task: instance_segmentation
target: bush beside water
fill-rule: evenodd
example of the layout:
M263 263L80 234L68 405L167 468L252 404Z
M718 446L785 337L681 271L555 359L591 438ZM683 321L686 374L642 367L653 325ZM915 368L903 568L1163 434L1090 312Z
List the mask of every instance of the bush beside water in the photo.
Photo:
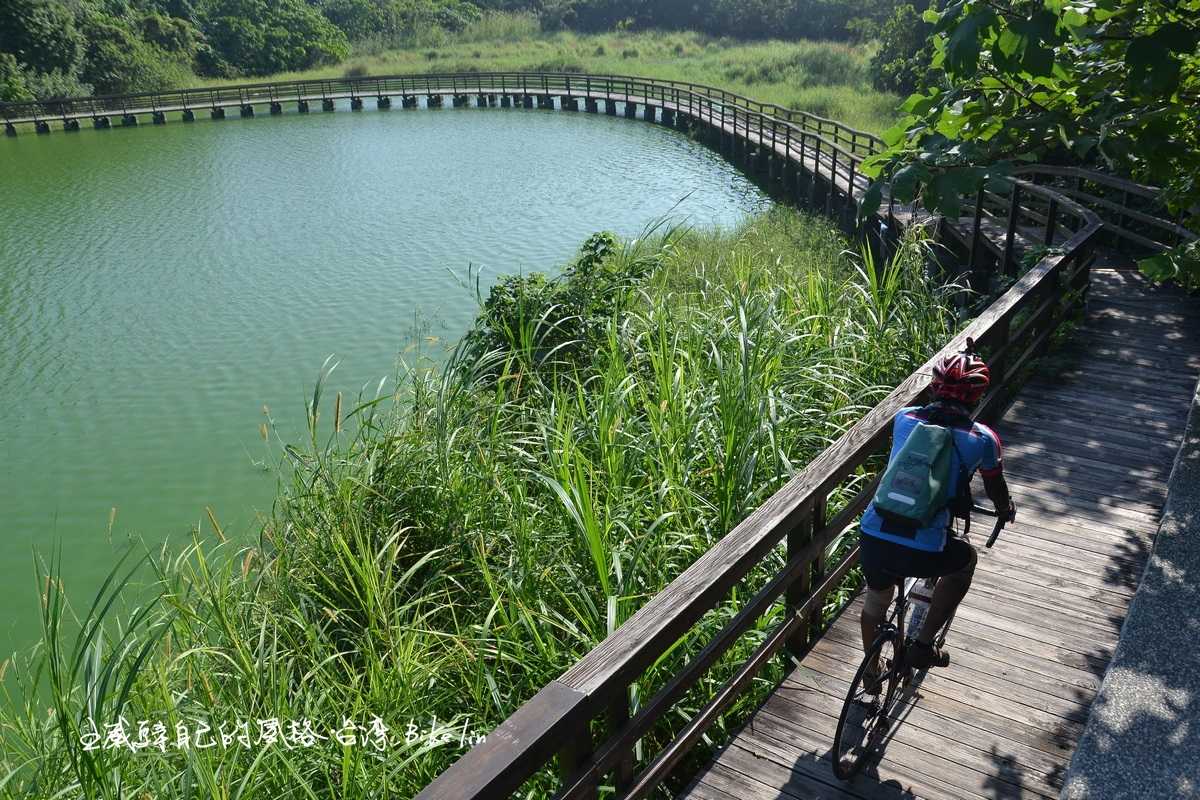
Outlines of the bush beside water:
M485 733L610 633L864 413L947 338L955 323L943 291L926 284L920 242L909 242L896 262L884 265L845 253L847 242L823 220L780 208L725 234L661 229L633 242L595 235L560 277L528 276L503 280L483 303L476 326L441 365L417 362L404 370L396 392L348 401L324 396L319 381L309 404L309 440L283 447L290 480L258 542L248 548L205 533L184 551L147 554L157 580L153 604L128 591L121 569L93 605L68 606L52 560L43 579L46 639L31 657L8 663L3 721L8 796L338 798L409 797L461 754L460 734ZM123 718L133 740L143 719L175 734L176 724L220 726L256 720L309 721L326 737L350 720L366 726L354 747L323 740L309 746L117 749L83 749L91 718L101 731ZM635 702L652 694L783 562L776 551L633 690ZM747 655L781 613L777 608L715 667L680 707L693 710ZM398 740L383 751L375 749L368 725L377 715ZM663 742L681 722L667 721L648 736L647 746ZM533 795L547 797L551 778L540 776ZM757 702L754 692L741 700L732 717ZM760 679L760 690L780 674L775 665Z

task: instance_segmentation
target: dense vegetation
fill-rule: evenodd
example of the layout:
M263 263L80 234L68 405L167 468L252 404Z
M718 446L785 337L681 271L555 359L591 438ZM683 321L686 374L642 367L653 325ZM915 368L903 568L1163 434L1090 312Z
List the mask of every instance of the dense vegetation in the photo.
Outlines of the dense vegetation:
M524 22L532 21L538 32L581 31L691 30L708 35L744 39L862 40L874 34L896 2L872 3L865 0L703 0L688 3L635 0L269 0L8 0L0 6L0 100L152 90L185 84L199 78L240 78L307 69L382 50L436 46L475 25L471 40L485 37L498 44L528 33Z
M529 276L504 280L486 300L476 326L442 369L409 371L395 394L351 402L314 393L309 409L310 441L285 448L295 477L255 546L201 538L188 551L150 556L161 579L141 613L110 598L135 601L118 576L91 607L69 608L52 568L44 583L45 643L32 660L9 665L6 685L15 692L2 717L9 796L336 798L409 797L465 749L459 735L485 733L624 621L886 393L945 340L955 323L939 289L928 284L919 242L887 266L850 254L826 221L781 208L731 233L666 231L632 243L594 236L560 278ZM635 688L645 698L739 608L742 592L757 587L783 563L777 552ZM288 744L307 718L324 737L339 729L360 737L354 746L327 739L291 747L262 745L258 720L280 719ZM744 659L781 612L776 608L703 681L697 692L710 692ZM177 724L193 735L201 723L210 726L205 743L232 731L229 747L180 749ZM391 744L378 751L370 725L376 715L391 728ZM237 721L250 722L250 746L237 741Z
M912 85L927 84L901 108L908 116L887 138L893 147L867 167L881 174L895 170L894 194L904 200L920 194L926 206L953 214L960 195L973 193L981 182L1007 173L1015 163L1030 162L1077 164L1165 187L1169 207L1191 230L1200 232L1200 129L1196 114L1200 101L1200 0L1109 0L1077 5L1056 0L1003 2L969 0L925 11L922 21L933 34L930 66L937 76L918 75ZM1173 278L1200 290L1200 244L1192 242L1144 263L1144 269L1155 278Z

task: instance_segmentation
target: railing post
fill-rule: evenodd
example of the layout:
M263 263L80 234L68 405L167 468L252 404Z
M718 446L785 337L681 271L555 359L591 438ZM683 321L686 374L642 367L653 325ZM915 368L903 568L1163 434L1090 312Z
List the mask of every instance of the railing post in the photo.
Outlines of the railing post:
M1056 224L1057 208L1058 204L1056 198L1051 198L1048 206L1046 227L1044 239L1044 244L1048 247L1052 245L1055 232Z
M1014 181L1012 187L1012 191L1010 196L1009 211L1003 259L1003 274L1012 276L1016 271L1016 265L1014 261L1015 238L1019 217L1021 196L1019 184Z
M825 200L825 214L830 216L832 209L833 196L836 189L837 157L838 152L836 147L831 147L831 164Z
M611 739L619 734L630 719L630 701L628 688L614 696L606 711L607 736ZM616 792L619 794L629 787L634 775L634 761L632 747L622 754L616 766L614 778Z
M785 591L785 613L787 618L794 616L803 604L811 588L812 571L807 565ZM786 538L786 560L790 560L808 544L814 533L814 515L811 511L789 531ZM798 659L803 655L808 643L808 624L806 620L787 641L785 647L791 657Z
M844 208L851 213L850 225L856 228L858 207L854 184L856 172L856 162L852 154L849 158L849 171L846 201Z
M566 785L585 766L593 752L593 744L589 724L586 719L572 731L567 734L566 741L558 754L558 771L560 782ZM598 782L593 775L587 782L574 796L580 800L595 800L598 796Z
M982 183L976 193L973 221L973 229L970 254L967 268L969 273L969 283L972 289L978 290L978 278L977 274L979 258L979 250L982 244L981 227L984 193L984 187Z
M823 595L814 603L805 626L809 644L815 640L823 622L823 610L824 600ZM824 496L815 498L811 516L812 536L816 536L823 531L827 523L827 500ZM826 560L824 547L816 555L812 564L810 586L819 586L823 582L826 565Z

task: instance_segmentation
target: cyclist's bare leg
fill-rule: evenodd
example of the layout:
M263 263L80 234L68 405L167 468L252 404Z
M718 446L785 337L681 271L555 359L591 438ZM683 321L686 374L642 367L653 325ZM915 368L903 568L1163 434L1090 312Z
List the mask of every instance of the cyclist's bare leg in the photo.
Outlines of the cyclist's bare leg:
M879 628L885 620L888 607L893 597L894 586L890 585L884 589L867 589L863 608L860 618L861 630L864 652L868 651L876 638ZM878 673L878 665L873 665L873 672Z
M931 602L922 626L917 636L917 641L926 645L932 644L938 632L955 611L967 593L971 584L976 563L976 557L973 549L970 562L962 569L954 573L942 576L938 579Z

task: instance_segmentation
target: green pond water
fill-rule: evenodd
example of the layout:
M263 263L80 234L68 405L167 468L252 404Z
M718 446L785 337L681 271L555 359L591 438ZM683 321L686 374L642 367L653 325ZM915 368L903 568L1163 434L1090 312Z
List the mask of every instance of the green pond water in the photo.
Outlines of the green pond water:
M396 374L398 355L416 342L434 353L469 327L477 308L469 273L479 274L484 289L501 273L556 269L594 230L635 235L664 214L697 226L731 225L769 203L757 188L715 153L675 132L639 121L548 111L461 109L351 113L343 106L337 113L204 121L122 129L0 139L0 602L0 656L32 644L40 633L33 556L61 545L68 596L84 607L130 537L183 543L212 510L229 535L250 538L276 492L278 448L260 438L265 406L285 439L302 437L305 404L327 355L340 361L327 387L351 396Z

